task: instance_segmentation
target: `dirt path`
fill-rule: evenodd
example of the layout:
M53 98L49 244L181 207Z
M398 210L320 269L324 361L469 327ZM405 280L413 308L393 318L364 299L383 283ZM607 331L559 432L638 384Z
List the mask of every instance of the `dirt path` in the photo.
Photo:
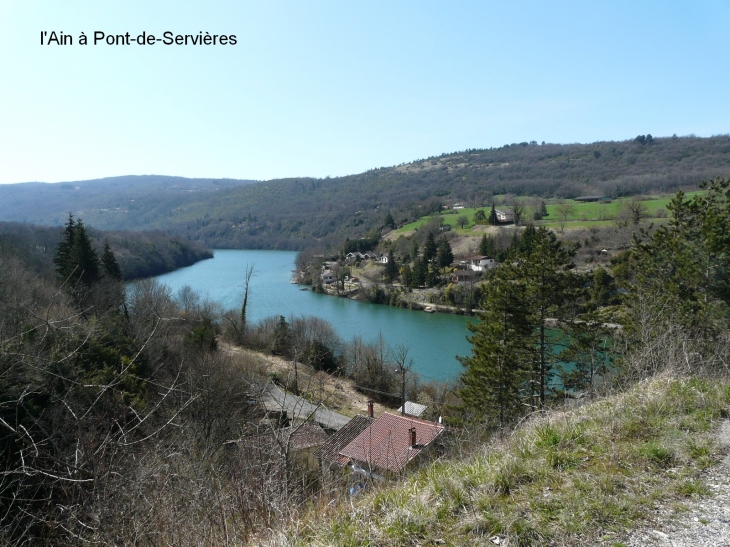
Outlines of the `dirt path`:
M709 469L703 477L703 481L708 487L711 495L688 501L684 510L668 507L660 507L656 517L657 523L653 526L645 527L632 533L625 545L629 547L657 546L666 547L711 547L730 546L730 452L730 421L724 421L718 431L716 441L723 448L726 455L720 464Z

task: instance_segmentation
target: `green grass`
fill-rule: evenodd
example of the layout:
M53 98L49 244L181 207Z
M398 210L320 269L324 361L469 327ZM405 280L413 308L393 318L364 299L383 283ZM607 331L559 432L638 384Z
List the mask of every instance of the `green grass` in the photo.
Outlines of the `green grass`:
M296 529L280 539L279 544L290 546L318 545L367 546L428 545L439 539L447 545L483 545L494 535L509 538L509 545L585 545L610 536L614 546L628 530L649 519L657 502L671 502L681 509L682 500L709 494L699 472L720 459L721 451L713 441L712 430L726 413L730 398L730 388L727 382L662 377L644 383L626 393L567 412L556 411L522 426L508 440L487 446L464 460L438 462L427 466L399 484L385 486L341 507L315 511L297 522Z
M574 207L567 219L566 229L572 229L609 226L614 224L613 220L627 203L631 202L633 198L620 198L607 203L585 203L565 200ZM474 226L473 217L478 208L465 208L454 212L450 211L440 214L443 223L451 226L463 234ZM642 202L646 208L647 217L662 222L661 214L663 214L673 195L665 196L647 196ZM554 200L548 200L546 207L549 214L539 224L555 229L560 229L560 215L558 210L559 206ZM407 233L420 227L429 221L430 216L425 216L400 228L395 233ZM462 231L458 226L457 221L460 215L466 215L469 220ZM531 218L534 212L531 207L525 207L525 219ZM490 207L481 208L488 217L490 211ZM686 195L690 197L701 192L690 192Z

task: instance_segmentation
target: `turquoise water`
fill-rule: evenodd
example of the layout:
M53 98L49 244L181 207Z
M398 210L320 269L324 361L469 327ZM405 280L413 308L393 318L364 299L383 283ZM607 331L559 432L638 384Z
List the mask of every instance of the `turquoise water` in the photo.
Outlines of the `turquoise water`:
M297 316L317 316L330 322L343 340L348 341L357 335L368 341L374 341L381 333L389 346L404 345L409 348L409 356L413 361L413 369L425 381L437 380L441 381L454 380L463 369L454 356L469 354L471 346L466 340L466 323L471 319L461 316L442 314L433 314L359 302L300 290L301 286L290 283L296 252L283 251L233 250L215 250L215 258L157 277L159 281L168 285L174 292L186 285L222 304L225 308L239 309L243 298L244 276L247 265L254 264L254 275L251 280L247 313L251 321L256 321L272 315Z

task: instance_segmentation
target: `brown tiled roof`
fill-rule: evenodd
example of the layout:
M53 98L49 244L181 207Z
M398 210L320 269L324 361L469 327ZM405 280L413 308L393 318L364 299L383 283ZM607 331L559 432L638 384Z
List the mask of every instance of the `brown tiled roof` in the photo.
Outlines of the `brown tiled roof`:
M321 446L314 452L314 456L329 462L342 466L347 463L348 458L339 454L339 452L368 427L374 422L374 418L357 415L350 420L346 425L334 434Z
M409 416L398 415L385 412L344 448L340 451L340 455L365 463L371 468L375 468L396 471L401 469L439 436L444 430L443 425ZM412 447L410 443L410 428L416 428L416 445Z
M297 450L319 446L328 440L327 433L317 424L306 423L300 427L295 426L289 427L290 435L290 445L292 449Z
M254 431L235 441L230 441L226 444L235 444L244 450L266 450L275 452L280 450L280 445L289 441L290 450L299 450L322 445L328 438L327 433L317 424L306 423L300 426L291 426L273 430L267 428L261 431Z

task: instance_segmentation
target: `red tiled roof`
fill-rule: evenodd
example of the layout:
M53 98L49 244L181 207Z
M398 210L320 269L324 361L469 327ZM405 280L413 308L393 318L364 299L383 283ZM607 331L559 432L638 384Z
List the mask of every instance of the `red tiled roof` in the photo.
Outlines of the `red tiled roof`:
M321 446L314 452L314 456L343 467L347 462L348 458L339 454L339 452L374 422L374 419L366 416L356 415L342 428L334 434Z
M341 451L340 455L362 462L373 468L385 469L393 471L397 471L401 469L439 436L444 430L443 425L409 416L398 415L385 412ZM411 447L410 428L416 428L416 445Z

